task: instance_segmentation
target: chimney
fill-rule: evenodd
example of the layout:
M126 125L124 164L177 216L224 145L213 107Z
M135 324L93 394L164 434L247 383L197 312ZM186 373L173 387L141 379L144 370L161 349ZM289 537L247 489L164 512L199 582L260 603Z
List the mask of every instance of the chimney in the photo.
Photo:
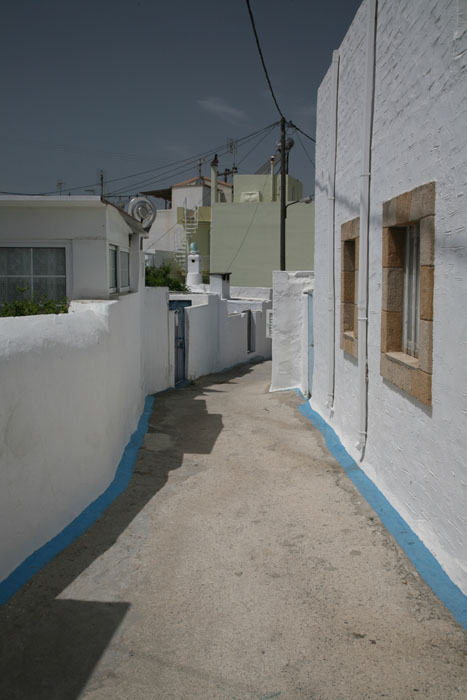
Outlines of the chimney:
M190 288L202 285L202 260L196 243L192 242L190 246L190 250L187 261L187 265L186 286Z
M229 272L227 273L210 273L210 286L209 291L219 295L221 299L230 299L230 277L231 273Z

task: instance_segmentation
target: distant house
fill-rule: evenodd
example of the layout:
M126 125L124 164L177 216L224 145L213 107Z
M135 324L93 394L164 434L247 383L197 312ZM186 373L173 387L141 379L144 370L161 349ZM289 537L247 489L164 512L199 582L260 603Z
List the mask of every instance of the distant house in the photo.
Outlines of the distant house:
M66 296L70 299L107 299L115 294L137 291L141 283L140 241L146 234L140 223L123 211L98 196L51 197L47 196L0 196L0 303L33 294L59 300Z
M467 19L465 2L446 0L393 0L379 3L367 0L360 7L319 89L317 107L315 288L314 293L314 369L311 405L332 425L347 449L433 554L458 587L467 594L467 442L466 423L467 351L466 276L467 252Z
M229 202L217 201L212 208L211 237L211 270L230 272L232 285L272 287L272 271L280 268L280 176L273 173L273 163L270 172L265 174L235 174L233 178L233 200ZM286 184L287 217L286 222L286 269L314 269L314 204L300 201L303 197L302 184L299 180L287 175Z
M143 193L164 201L166 209L157 209L157 216L150 229L148 238L143 245L149 264L159 264L165 258L176 258L182 269L186 269L186 260L190 242L196 242L203 260L203 269L209 272L211 215L211 179L203 176L198 176L159 190L151 190ZM217 196L219 201L228 202L232 200L232 185L223 181L217 181Z

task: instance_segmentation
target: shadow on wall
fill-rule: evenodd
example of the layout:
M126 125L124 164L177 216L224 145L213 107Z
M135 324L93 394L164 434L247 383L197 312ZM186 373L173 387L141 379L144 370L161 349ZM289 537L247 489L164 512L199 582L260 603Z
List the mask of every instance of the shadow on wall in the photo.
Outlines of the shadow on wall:
M222 415L208 414L202 397L206 392L221 391L213 386L232 382L251 371L247 364L211 377L204 377L184 389L166 391L157 395L147 434L134 466L133 478L126 490L87 531L38 573L0 609L0 627L2 631L0 646L0 697L10 700L77 700L92 672L128 611L129 602L92 602L57 598L75 579L108 550L153 496L165 486L170 472L180 467L185 453L210 454L223 426ZM118 581L118 569L114 574Z

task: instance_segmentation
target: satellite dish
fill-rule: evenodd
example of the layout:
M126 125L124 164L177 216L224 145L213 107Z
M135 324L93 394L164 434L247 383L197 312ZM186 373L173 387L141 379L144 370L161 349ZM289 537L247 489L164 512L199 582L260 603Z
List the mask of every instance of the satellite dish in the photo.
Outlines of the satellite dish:
M136 219L141 222L144 228L149 228L155 220L157 212L155 207L148 198L140 196L141 197L133 197L128 204L128 213Z

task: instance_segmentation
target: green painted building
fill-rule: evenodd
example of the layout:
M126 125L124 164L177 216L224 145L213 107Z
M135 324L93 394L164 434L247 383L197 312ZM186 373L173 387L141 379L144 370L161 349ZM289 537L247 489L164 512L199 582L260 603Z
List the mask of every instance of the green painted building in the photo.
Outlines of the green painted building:
M231 272L231 284L238 286L272 286L272 271L280 268L280 175L270 174L235 174L233 184L233 202L213 202L211 208L210 257L210 270L216 272ZM309 204L297 200L302 199L302 183L293 177L287 176L287 198L286 241L286 268L290 270L314 270L314 201Z

